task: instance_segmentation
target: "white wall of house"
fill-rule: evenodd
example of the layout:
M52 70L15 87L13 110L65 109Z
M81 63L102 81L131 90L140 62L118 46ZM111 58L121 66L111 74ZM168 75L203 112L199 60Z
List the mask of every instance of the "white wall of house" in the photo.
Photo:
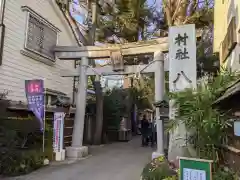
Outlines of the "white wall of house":
M228 66L226 67L230 67L232 71L239 71L240 69L240 31L239 33L240 27L240 1L236 0L230 0L228 3L228 8L227 23L229 24L232 18L232 17L236 17L237 37L237 44L236 46L229 57L228 58Z
M30 79L45 79L45 88L48 88L66 93L70 97L72 97L73 82L73 78L64 78L60 77L60 69L74 69L74 61L61 61L57 59L55 63L47 64L34 59L20 53L21 50L24 50L25 35L27 22L27 12L21 9L22 6L27 6L37 13L60 30L58 37L58 41L57 45L78 45L69 26L63 15L54 0L6 0L4 23L6 27L5 42L4 44L2 65L0 67L0 92L5 91L9 91L8 97L13 100L26 102L25 93L25 80ZM44 58L46 62L50 60Z
M236 26L238 31L240 28L240 2L239 0L228 0L227 3L227 26L228 26L232 18L232 17L236 17ZM239 34L238 37L238 41L240 37L240 36Z
M227 59L224 63L224 66L234 71L239 71L240 69L240 1L238 0L229 0L227 1L226 2L226 10L227 14L226 19L226 26L224 31L223 32L222 36L224 39L226 32L227 34L226 29L230 23L232 18L235 17L236 19L236 28L237 40L237 44ZM220 22L221 24L221 21Z
M240 46L237 44L236 46L229 56L226 60L224 64L224 66L228 68L230 70L235 71L239 71L240 69Z

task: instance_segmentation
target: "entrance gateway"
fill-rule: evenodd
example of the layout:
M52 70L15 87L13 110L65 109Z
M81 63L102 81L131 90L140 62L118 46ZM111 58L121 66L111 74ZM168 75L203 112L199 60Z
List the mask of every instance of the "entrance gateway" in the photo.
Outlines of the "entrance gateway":
M96 75L96 73L100 75L124 75L138 73L155 73L155 102L163 101L164 91L164 83L165 79L164 72L164 57L163 52L168 52L168 38L159 38L154 40L142 41L134 43L121 44L123 45L116 44L108 46L100 46L102 47L94 46L75 47L67 46L58 46L54 49L56 56L61 60L81 60L80 67L74 71L64 70L63 71L60 76L66 77L70 77L79 76L79 81L77 94L76 107L76 111L73 130L72 141L71 146L66 148L67 152L67 156L70 158L76 159L80 158L88 153L88 148L82 145L84 128L85 111L86 103L87 79L87 75ZM149 64L145 65L128 65L123 67L125 68L114 72L112 66L108 66L96 68L89 67L88 61L91 60L109 58L114 58L113 56L117 54L121 56L137 55L142 54L150 54L150 53L154 54L153 62ZM153 153L153 157L157 157L164 154L163 133L163 122L160 116L160 109L156 107L157 139L157 151Z

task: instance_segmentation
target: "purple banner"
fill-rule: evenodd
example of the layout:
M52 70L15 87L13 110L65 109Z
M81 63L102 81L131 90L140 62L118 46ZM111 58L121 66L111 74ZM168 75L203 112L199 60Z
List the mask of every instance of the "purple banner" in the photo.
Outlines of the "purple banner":
M43 80L39 80L37 79L35 80L25 80L25 90L28 103L28 109L32 111L39 121L40 123L40 127L43 132L44 128L44 110L44 84Z

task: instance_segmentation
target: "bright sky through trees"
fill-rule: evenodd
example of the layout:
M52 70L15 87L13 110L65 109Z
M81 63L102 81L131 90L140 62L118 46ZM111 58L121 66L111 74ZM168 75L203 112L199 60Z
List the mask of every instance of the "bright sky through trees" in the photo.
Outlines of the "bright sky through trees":
M81 24L83 24L83 23L85 19L86 13L81 7L81 9L77 8L79 7L78 5L78 3L79 5L78 0L73 0L73 3L76 4L72 9L73 12L73 9L78 10L81 10L81 12L77 13L71 12L72 16ZM148 5L152 7L160 7L160 0L148 0Z
M79 24L83 25L84 21L85 20L87 15L87 11L83 8L82 8L78 5L78 3L79 5L78 0L73 0L74 5L70 8L71 14L76 20ZM148 5L151 7L160 7L160 0L148 0ZM116 80L115 81L113 77L111 77L112 79L113 80L109 81L108 85L111 87L111 86L115 86L118 81L119 83L119 79L120 80L122 76L115 76ZM101 64L105 64L104 61L100 60L99 59L97 63ZM120 85L123 83L118 84ZM106 80L105 77L104 79Z

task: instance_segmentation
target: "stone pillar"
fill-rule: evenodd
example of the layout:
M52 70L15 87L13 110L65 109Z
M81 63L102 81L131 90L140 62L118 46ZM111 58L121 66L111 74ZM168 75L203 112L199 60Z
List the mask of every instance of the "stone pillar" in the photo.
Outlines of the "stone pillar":
M156 68L155 71L155 102L158 102L163 100L164 94L164 84L165 80L164 69L164 57L162 52L161 51L159 52L155 52L154 55L154 60L156 61L154 64ZM152 153L152 159L156 158L160 156L164 155L164 142L163 144L164 138L164 134L163 121L161 118L160 109L158 108L156 108L156 116L157 134L157 151Z
M88 153L88 148L83 146L82 146L84 130L85 113L86 105L87 85L87 76L86 74L88 62L88 58L84 57L81 60L81 65L79 68L79 75L80 73L79 79L76 103L76 110L74 124L72 138L72 143L71 147L66 147L67 153L67 157L71 159L77 159L87 155Z

